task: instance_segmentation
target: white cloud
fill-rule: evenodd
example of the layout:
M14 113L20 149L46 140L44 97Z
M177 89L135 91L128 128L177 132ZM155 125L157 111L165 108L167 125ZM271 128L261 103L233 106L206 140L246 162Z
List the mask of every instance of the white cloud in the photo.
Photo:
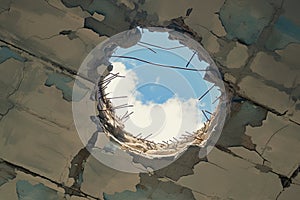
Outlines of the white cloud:
M119 116L123 116L128 110L129 114L132 110L134 113L130 116L129 120L125 122L125 130L136 136L137 135L142 132L142 137L146 137L147 135L152 134L148 139L158 142L166 141L175 137L179 138L180 134L185 134L185 131L192 132L198 129L203 125L202 120L203 117L198 105L198 100L193 98L183 101L177 97L173 97L162 104L151 103L145 104L138 100L136 96L140 95L135 89L138 84L138 76L133 70L127 70L123 63L116 62L112 64L114 67L112 73L118 73L127 77L125 78L117 78L112 80L105 91L111 93L107 96L109 97L128 96L128 98L116 99L111 100L114 106L130 103L133 107L125 109L117 109L115 113ZM153 82L158 82L158 80L153 80Z

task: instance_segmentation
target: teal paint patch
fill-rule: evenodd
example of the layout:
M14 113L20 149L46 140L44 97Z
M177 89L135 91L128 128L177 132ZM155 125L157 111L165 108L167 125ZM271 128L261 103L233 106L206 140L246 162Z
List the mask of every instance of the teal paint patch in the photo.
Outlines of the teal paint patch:
M278 20L275 25L275 27L283 33L288 35L298 40L300 40L300 27L294 23L290 20L284 17L284 16L280 16Z
M18 200L58 200L59 198L57 191L53 190L54 189L49 188L42 184L41 183L34 185L25 180L21 180L17 182L16 187L17 194L18 198Z
M54 85L57 89L61 91L63 95L63 98L68 101L79 101L85 96L88 91L88 88L83 84L78 81L75 81L75 84L76 90L74 90L75 94L74 93L72 98L73 83L74 79L72 77L66 76L66 75L54 72L55 73L48 74L48 77L45 83L45 86L50 87Z
M244 101L240 98L233 100L232 105L230 116L228 115L227 124L224 128L220 137L217 144L222 146L226 148L229 147L243 146L248 149L252 149L254 150L256 146L252 142L249 136L245 134L246 126L251 125L249 126L255 127L262 126L262 122L266 119L267 114L267 110L261 107L257 106L252 103L248 101ZM241 103L238 101L242 101Z
M263 29L270 21L273 13L273 9L267 2L255 0L256 1L254 1L227 0L223 6L220 11L220 19L227 33L227 39L237 39L242 42L248 45L255 43L259 37Z
M266 43L266 47L267 49L272 51L277 49L281 49L285 48L288 44L293 43L300 43L300 26L297 25L290 20L283 16L280 16L274 26L271 34L269 38Z
M126 21L127 17L127 11L125 7L119 6L113 1L109 0L99 0L95 1L87 0L88 1L60 0L64 5L69 8L80 6L84 10L88 12L92 15L96 12L97 13L105 16L104 20L101 22L91 17L85 18L84 27L88 28L96 32L101 35L112 36L118 33L130 29L130 22Z
M151 199L160 200L193 200L195 199L190 189L179 186L171 182L159 182L157 186L155 188L143 186L144 185L137 185L136 188L136 192L129 191L127 190L123 192L119 193L116 193L112 195L109 195L105 193L103 195L104 200L131 200L135 199L142 200L153 200Z
M56 73L51 73L53 74L48 74L48 77L45 83L46 86L50 87L54 85L58 90L62 91L63 97L65 100L70 101L72 100L72 89L68 84L73 80L72 78L62 74Z
M112 195L109 195L105 193L103 195L104 200L124 200L129 199L127 200L134 199L148 199L145 197L149 196L149 195L151 191L146 188L142 188L142 187L138 185L137 188L136 192L129 191L127 190L123 192L119 193L116 193Z
M22 56L17 53L13 51L9 48L5 46L0 46L0 64L11 58L13 58L19 61L24 62L26 61L26 59L22 57Z

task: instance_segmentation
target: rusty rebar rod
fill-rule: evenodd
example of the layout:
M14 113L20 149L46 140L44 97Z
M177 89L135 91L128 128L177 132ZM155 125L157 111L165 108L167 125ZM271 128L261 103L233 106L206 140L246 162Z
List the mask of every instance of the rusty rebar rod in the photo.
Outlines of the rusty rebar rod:
M106 99L114 99L127 98L129 96L120 96L116 97L109 97Z
M212 103L212 104L217 103L215 102L221 98L221 95L215 99Z
M214 114L207 110L205 110L205 112L213 116L214 116Z
M114 110L128 107L133 107L133 105L123 104L118 106L117 106L112 109Z
M203 114L207 120L208 122L209 120L209 119L205 112L202 110L201 110Z
M154 63L149 61L134 57L128 56L121 56L115 55L117 56L110 56L112 57L119 58L123 58L128 59L135 60L149 64L156 66L167 68L178 69L190 71L198 71L196 72L205 71L213 71L213 69L198 69L188 68L176 66L171 65L167 65L156 63Z
M186 65L185 67L187 68L190 63L197 52L194 52L190 59Z
M198 99L199 101L207 95L212 89L215 85L212 85L202 96Z
M159 48L166 50L170 50L179 48L183 48L187 46L182 45L180 46L172 47L168 48L156 45L145 42L140 41L139 43L154 47Z
M152 49L151 48L141 44L136 44L143 47L153 52L154 53L158 53Z
M152 133L150 134L144 138L142 139L145 140L151 136L152 135L154 135Z

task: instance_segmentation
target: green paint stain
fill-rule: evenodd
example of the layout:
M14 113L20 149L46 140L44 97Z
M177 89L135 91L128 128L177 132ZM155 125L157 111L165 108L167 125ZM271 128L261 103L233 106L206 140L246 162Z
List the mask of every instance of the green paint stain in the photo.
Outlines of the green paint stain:
M74 79L72 77L66 76L66 75L54 72L55 73L48 74L48 77L45 83L46 86L50 87L54 85L58 90L62 91L63 97L64 99L68 101L72 101L72 89ZM75 88L76 86L75 94L73 94L73 101L80 101L86 94L88 90L87 91L88 88L83 84L78 81L75 81Z

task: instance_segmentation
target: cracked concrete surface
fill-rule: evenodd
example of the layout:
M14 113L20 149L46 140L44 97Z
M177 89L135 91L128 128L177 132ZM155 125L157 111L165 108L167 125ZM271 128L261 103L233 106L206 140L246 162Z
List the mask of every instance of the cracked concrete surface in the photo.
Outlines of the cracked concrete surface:
M191 176L182 177L179 181L180 184L192 189L196 193L204 194L209 199L217 198L222 199L252 199L256 197L260 199L275 199L276 196L281 189L280 181L275 174L267 173L263 173L256 169L254 164L216 149L214 149L208 156L208 160L215 164L215 165L208 163L200 163L194 167L195 175Z
M252 140L256 145L257 150L266 160L265 164L273 169L273 171L286 176L289 177L298 166L300 157L298 155L297 151L299 148L299 140L300 142L299 133L299 126L283 118L284 117L277 116L269 112L267 118L263 123L262 127L254 127L256 128L247 127L246 134L251 136ZM263 132L265 134L259 134Z
M0 181L0 198L5 200L42 199L82 200L91 199L152 199L205 200L220 199L250 199L291 200L298 199L300 194L299 156L300 140L300 64L298 56L300 45L299 1L295 0L256 1L244 0L232 0L212 1L194 0L189 2L182 0L176 2L169 0L156 1L144 0L90 0L86 1L52 0L0 0ZM206 158L198 158L196 149L191 148L179 159L169 166L150 174L129 174L113 170L99 162L89 154L77 135L72 117L72 88L74 84L74 75L85 57L98 43L113 35L136 25L147 26L171 26L193 37L207 49L218 66L232 95L231 113L228 115L222 135L216 146ZM87 93L88 88L83 84L79 86L78 99L83 98Z

